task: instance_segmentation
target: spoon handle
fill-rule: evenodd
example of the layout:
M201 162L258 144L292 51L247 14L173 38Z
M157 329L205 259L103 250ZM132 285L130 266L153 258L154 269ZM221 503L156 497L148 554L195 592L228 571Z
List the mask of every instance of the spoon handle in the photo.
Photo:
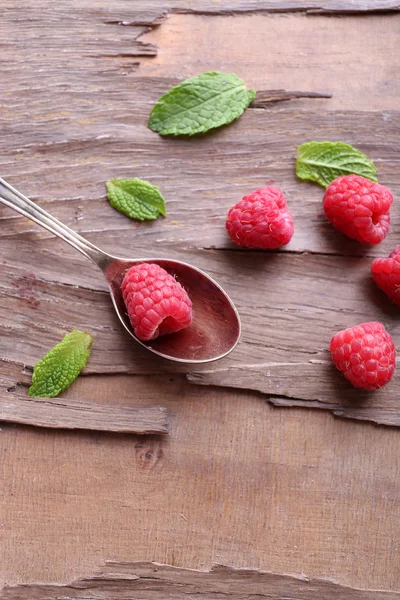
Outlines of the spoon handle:
M111 257L82 237L23 195L4 180L0 178L0 202L15 210L48 230L68 243L79 251L102 269L109 262Z

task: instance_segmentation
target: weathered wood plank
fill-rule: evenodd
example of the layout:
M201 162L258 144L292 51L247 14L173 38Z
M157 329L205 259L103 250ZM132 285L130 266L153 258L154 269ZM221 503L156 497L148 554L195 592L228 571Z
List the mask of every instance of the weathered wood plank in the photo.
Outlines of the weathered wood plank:
M123 406L110 388L108 401L98 403L94 396L82 398L74 393L74 386L57 398L32 398L26 395L26 388L31 382L31 370L0 361L0 422L7 423L16 423L32 426L53 429L82 430L137 434L137 435L156 434L161 435L169 433L169 411L166 407L152 405L140 406L140 398L135 397L130 406L127 402Z
M163 140L145 126L151 107L161 92L167 90L171 81L134 78L120 99L114 98L115 112L99 105L89 106L88 124L82 127L74 117L55 118L53 122L40 121L32 128L22 121L4 130L0 143L3 150L1 175L67 224L111 252L136 256L172 254L183 257L188 250L200 248L230 249L234 248L225 231L225 218L228 208L245 194L269 181L283 189L295 221L295 235L284 251L358 255L380 255L391 251L400 227L400 213L396 201L393 206L391 233L379 247L365 247L338 234L325 219L322 208L323 189L317 185L299 181L295 178L294 165L297 145L312 139L344 140L365 152L377 163L380 180L392 190L395 199L400 196L400 185L397 175L400 165L398 142L400 134L400 112L377 113L329 111L301 111L289 108L252 109L230 127L198 140ZM133 222L110 208L105 198L105 182L108 178L138 176L158 184L167 199L167 218L144 224ZM36 249L49 234L5 207L0 207L0 218L3 225L0 235L5 260L15 260L15 251L7 249L17 240L22 244L34 241ZM134 114L122 107L135 99L137 103ZM66 140L64 130L67 125L69 134ZM85 269L83 279L91 269ZM84 261L76 254L76 261Z
M171 410L170 435L134 438L120 434L42 430L2 424L0 435L0 524L0 590L3 583L66 582L92 574L107 558L119 561L156 560L182 567L209 570L215 562L316 578L327 577L354 588L400 590L398 554L400 495L400 437L397 430L335 419L325 412L293 409L286 411L271 408L255 393L190 386L179 376L100 376L78 378L66 395L88 401L95 396L97 403L151 406L155 400Z
M16 423L38 427L57 429L104 431L144 435L149 434L168 434L168 410L160 406L142 408L99 405L95 402L88 403L68 398L51 399L47 398L29 398L20 394L10 393L6 396L3 392L0 396L0 422Z
M160 139L146 129L146 120L154 100L183 74L166 67L161 80L136 79L138 61L154 55L157 49L138 36L160 19L165 10L234 13L242 11L397 11L399 3L326 1L176 0L173 6L157 1L58 0L24 0L22 4L3 0L1 27L1 175L108 250L135 255L169 253L199 264L223 280L239 302L247 323L253 323L256 310L264 317L256 333L246 330L235 376L250 385L252 365L257 363L256 387L264 387L273 361L273 382L281 385L263 396L243 391L187 385L182 377L157 374L171 367L152 363L138 349L132 350L112 314L101 275L88 263L25 220L1 209L1 247L8 270L0 269L2 335L11 323L18 335L0 338L19 360L25 355L31 365L76 321L93 329L97 338L95 362L103 373L110 367L105 351L112 342L111 371L122 361L122 370L154 375L80 377L68 393L88 401L148 406L160 401L172 410L171 436L143 438L132 444L132 436L41 430L3 425L0 438L0 582L70 581L92 572L105 558L158 561L206 570L217 562L336 579L344 585L321 592L320 597L349 597L345 586L399 590L398 554L399 524L399 436L395 430L334 420L320 411L274 410L263 399L316 406L325 401L324 363L302 364L307 361L327 361L328 329L361 318L383 316L396 335L396 312L374 289L362 303L367 284L369 258L360 256L360 248L340 242L328 226L319 226L321 189L294 181L292 168L298 123L300 144L310 132L352 142L378 160L382 181L398 192L397 102L381 113L366 115L344 112L313 114L326 100L300 99L265 110L252 109L232 127L195 143ZM228 252L223 219L226 208L251 187L272 179L284 187L293 208L308 206L295 242L286 258ZM132 175L154 179L168 196L169 218L140 228L109 209L103 195L106 177ZM310 252L353 255L349 264L343 259L333 277L312 285L306 300L323 290L322 299L296 308L278 294L302 294L314 268L318 276L331 265L301 254L306 247ZM395 15L384 15L387 37L368 37L379 73L397 57L384 55L392 42ZM336 412L345 403L361 417L370 414L369 398L361 408L335 372L338 384L327 396ZM322 311L328 312L328 286L338 286L357 272L355 300L347 284L335 297L334 313L323 335L323 320L312 333ZM30 379L19 362L5 365L10 385ZM291 381L289 371L280 376L289 356L294 357L307 381ZM388 423L397 410L375 395L374 401ZM251 303L243 289L264 280L256 303ZM304 397L317 395L317 401L282 395L298 384ZM351 39L360 42L361 19L351 19ZM222 64L221 49L231 38L214 42L215 63ZM326 92L325 86L303 88L309 65L298 90ZM278 50L287 54L289 35L280 37ZM259 89L275 87L268 72ZM247 121L252 140L240 138ZM391 97L390 86L383 86L383 99ZM239 270L239 285L227 276ZM395 236L377 250L388 251ZM279 273L289 269L281 289ZM209 67L200 59L195 72ZM317 302L316 318L306 323ZM289 271L299 257L303 266ZM217 177L231 163L223 181ZM85 313L93 311L93 320L85 321ZM163 40L163 54L172 41ZM231 381L236 358L229 365ZM365 282L355 265L364 268ZM385 79L396 83L396 72ZM192 209L183 218L182 206ZM297 290L289 276L301 283ZM383 592L369 592L375 600ZM199 236L199 213L203 219Z
M244 322L243 343L228 361L189 375L191 381L248 388L264 392L268 397L325 407L347 414L390 424L400 423L392 386L369 399L369 410L358 411L359 392L353 390L335 373L333 377L326 349L331 335L337 328L389 314L392 333L396 325L396 312L367 282L369 255L389 252L400 226L400 213L394 205L391 236L379 248L365 249L337 234L323 218L321 201L323 192L319 187L296 181L293 166L296 146L310 138L323 139L343 139L359 147L377 161L381 180L399 194L397 176L400 114L395 111L366 114L361 112L307 112L276 107L269 110L252 109L231 127L197 140L164 140L145 127L152 104L172 83L171 79L127 78L99 70L97 76L86 79L82 98L83 71L71 66L68 71L67 114L49 113L49 95L44 81L29 108L36 126L32 128L24 116L26 98L5 100L12 129L6 127L1 141L5 150L2 174L60 218L99 245L118 254L130 256L168 255L189 260L209 271L225 285L239 306ZM95 353L88 368L91 373L158 373L176 369L167 363L151 362L121 331L110 306L101 276L89 263L24 219L2 207L0 214L5 225L1 237L5 268L0 275L4 300L3 317L2 358L31 366L69 327L78 325L96 334L101 349ZM223 228L227 208L247 191L265 183L268 179L284 188L295 219L296 233L290 245L279 255L235 252ZM149 179L160 185L168 200L168 218L149 224L136 225L111 209L104 197L104 180L110 177L134 175ZM50 101L53 109L64 101L64 91L54 86ZM50 51L44 58L31 56L37 69L41 60L53 61ZM257 289L256 300L248 289L252 279ZM331 259L321 256L315 258L303 252L331 254ZM261 313L267 329L258 327ZM355 258L336 258L336 254L350 255ZM20 256L14 257L16 239ZM232 265L239 275L232 278ZM207 227L199 227L199 218ZM292 133L283 137L282 130Z
M229 15L244 14L253 12L262 13L277 13L304 12L308 14L322 14L329 15L337 13L342 14L363 14L385 12L398 12L400 7L397 1L393 0L348 0L311 0L307 1L301 0L285 0L281 2L277 0L220 0L216 2L209 0L169 0L169 5L171 12L182 13L189 13L211 15ZM165 0L155 0L155 4L159 3L166 7ZM139 0L139 7L147 0Z
M272 398L279 397L317 408L326 408L352 418L361 418L391 425L400 425L400 409L397 396L397 374L391 385L370 395L355 389L333 368L328 351L330 338L339 329L370 320L384 320L397 343L399 326L398 311L374 285L369 274L370 258L305 254L301 255L285 253L267 254L260 252L186 252L185 259L205 269L225 287L235 301L242 319L243 333L240 345L227 359L195 369L152 358L121 329L100 274L99 283L91 288L61 284L33 278L15 270L13 266L4 265L0 274L0 333L0 352L3 359L22 365L32 365L73 326L90 332L94 337L94 346L86 373L113 373L152 374L166 372L188 373L189 380L195 383L235 387L259 391ZM41 252L37 257L35 272L39 272ZM65 255L59 264L68 264ZM235 278L231 274L233 266L235 270Z
M236 72L257 90L268 88L322 92L331 92L332 98L322 100L313 99L313 105L324 109L351 110L391 110L399 105L400 83L396 75L400 68L399 41L400 14L371 16L357 19L356 28L354 17L332 16L311 16L300 13L285 14L250 14L238 20L225 16L209 17L201 15L173 15L159 28L152 30L140 40L156 45L163 50L154 57L141 59L140 72L141 76L163 76L167 74L182 79L198 73L201 63L201 70L212 70L216 68L229 72ZM312 103L308 100L297 100L297 105L306 108ZM200 64L198 47L202 47ZM351 78L348 72L351 64Z
M268 0L204 0L152 0L151 4L146 0L135 0L134 8L122 0L115 0L112 5L104 0L97 0L95 4L73 0L60 0L57 13L70 17L72 11L77 19L85 14L93 18L98 18L102 16L119 15L121 19L115 22L122 25L128 25L132 23L142 22L146 25L151 25L154 18L165 12L178 13L189 13L213 15L224 14L244 14L253 12L264 13L297 12L335 14L333 13L354 14L388 12L396 12L400 10L398 0ZM34 11L35 5L31 0L25 0L22 6L26 18L33 14L36 21L43 20L48 16L51 22L57 21L51 0L41 0L41 12ZM15 4L10 0L3 0L4 14L9 18L15 18Z
M285 598L295 598L299 600L320 600L321 597L334 600L399 600L400 593L387 591L370 591L346 587L332 581L322 580L299 579L290 576L251 570L236 570L230 567L218 566L209 571L191 571L153 563L108 563L99 574L89 578L77 580L67 585L58 585L34 584L11 587L6 586L0 594L0 600L58 600L61 593L64 600L82 600L82 594L89 593L92 600L121 600L131 598L147 600L217 600L223 595L235 600L251 600L255 598L274 600Z

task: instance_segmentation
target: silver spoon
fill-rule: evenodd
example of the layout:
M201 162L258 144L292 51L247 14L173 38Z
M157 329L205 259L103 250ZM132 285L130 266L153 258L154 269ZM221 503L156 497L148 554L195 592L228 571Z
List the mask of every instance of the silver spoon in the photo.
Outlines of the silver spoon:
M0 201L42 226L74 247L101 269L108 283L114 307L122 324L135 340L152 352L164 358L183 363L203 363L213 361L224 357L234 349L240 337L240 320L235 306L223 289L210 277L199 269L183 262L160 258L124 259L107 254L70 229L19 192L0 177ZM134 334L127 314L120 287L125 273L132 266L143 262L156 263L177 279L187 291L192 301L194 318L190 326L176 333L160 337L146 343L138 339Z

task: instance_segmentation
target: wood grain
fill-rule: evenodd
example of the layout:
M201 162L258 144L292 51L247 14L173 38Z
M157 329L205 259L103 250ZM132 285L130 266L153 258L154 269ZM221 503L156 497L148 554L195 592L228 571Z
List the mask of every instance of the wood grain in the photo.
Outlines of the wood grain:
M340 329L365 321L383 320L396 341L399 327L397 310L374 285L370 276L370 258L326 255L279 253L266 256L263 252L224 252L208 250L186 253L186 259L207 270L227 289L237 306L243 322L242 340L237 349L225 360L201 367L179 366L167 361L148 359L147 353L121 330L107 291L100 281L97 289L83 287L83 270L78 270L75 285L55 284L42 279L21 276L12 265L5 265L1 275L1 331L0 346L3 358L18 365L33 365L66 331L69 324L88 331L94 338L94 347L85 372L89 374L114 373L151 374L174 372L186 373L192 383L252 389L261 392L282 406L294 404L326 409L351 418L365 419L388 425L400 425L400 410L397 395L398 374L390 385L372 394L356 390L333 368L328 349L331 336ZM72 274L66 255L62 261L52 263L68 271L70 283ZM38 272L44 268L44 259L39 266L41 252L37 256ZM230 275L233 264L236 270L235 280ZM29 260L35 260L33 251ZM251 281L254 293L248 287ZM92 271L92 281L97 274Z
M377 162L380 179L398 196L400 113L396 110L376 112L302 110L276 105L270 109L250 109L235 125L197 140L164 140L146 128L146 122L153 102L177 80L111 74L100 56L94 73L92 43L86 51L90 76L83 77L78 56L73 54L60 80L68 83L68 100L61 86L53 86L50 100L46 86L39 87L30 108L30 122L24 116L25 101L17 104L13 95L5 96L6 116L14 126L3 134L4 160L2 174L56 216L106 250L125 256L167 255L187 260L211 273L225 287L238 305L244 325L242 343L228 360L195 373L186 369L190 382L244 388L262 392L279 406L300 405L329 409L339 415L399 426L400 413L395 384L371 396L354 391L332 368L327 350L331 335L339 329L372 319L384 320L396 337L397 311L371 283L368 275L370 256L390 253L400 229L400 210L393 204L391 234L378 248L365 248L339 235L323 218L321 187L297 181L294 172L295 148L307 139L338 139L354 144ZM4 226L0 235L5 264L0 274L1 320L0 357L15 364L32 366L71 326L87 329L95 336L95 348L86 373L164 373L178 370L166 362L152 361L122 332L112 311L102 276L84 259L30 222L1 207L0 217ZM237 251L227 237L224 225L226 210L249 190L263 185L267 180L283 187L297 225L293 241L278 254ZM159 185L166 197L168 218L140 225L111 210L105 198L104 180L115 177L141 176ZM57 55L29 55L35 69L42 68L43 61L56 67ZM47 112L50 104L59 105L67 101L65 114ZM384 64L391 46L381 45L377 55ZM294 20L304 17L293 15L286 19L288 40ZM390 29L398 16L380 16ZM18 260L14 253L18 240ZM361 86L362 72L356 78ZM232 266L238 274L232 279Z
M352 0L351 2L343 0L311 0L307 1L301 0L219 0L215 1L211 0L172 0L168 3L163 0L155 0L154 4L166 7L173 13L189 13L210 15L237 15L255 12L274 14L278 13L303 12L310 15L317 14L330 15L334 13L356 15L371 14L383 12L390 13L399 11L400 7L397 1L393 0ZM145 4L146 0L139 0L137 4L139 8Z
M8 422L40 427L59 429L106 431L122 433L149 434L168 434L168 411L163 407L157 406L141 408L117 406L111 407L65 398L52 399L48 398L31 398L18 394L10 393L7 397L3 394L0 400L0 422Z
M235 0L137 0L133 3L122 0L22 0L3 0L0 27L0 124L1 174L55 215L108 251L135 256L168 254L202 266L223 283L239 305L245 326L242 344L231 358L201 372L172 373L171 364L152 362L128 341L115 319L101 274L71 249L5 208L0 208L0 323L1 386L4 390L29 383L29 369L64 332L79 325L95 334L95 348L85 377L79 377L64 397L104 405L147 407L162 404L171 411L171 435L146 437L103 432L55 431L2 423L0 437L0 584L82 581L109 558L118 564L104 568L115 580L125 561L156 561L182 567L209 570L216 562L282 574L280 596L302 598L317 589L323 598L394 598L400 589L399 556L399 430L332 418L326 412L307 409L311 406L388 424L398 424L397 378L384 394L356 397L330 365L326 348L333 329L374 317L385 321L397 339L397 312L369 282L370 257L391 250L400 230L400 216L395 202L391 235L379 248L365 250L339 237L322 218L320 187L295 181L293 166L296 146L309 139L341 139L354 144L377 161L380 179L399 196L398 2L383 0ZM252 108L233 126L197 140L163 140L145 126L154 101L190 69L190 74L222 66L241 71L240 56L246 57L245 79L250 75L258 90L283 89L311 93L333 92L332 99L298 98ZM237 252L228 242L224 230L224 213L242 194L270 180L284 189L296 220L296 235L288 249L273 255ZM158 184L167 198L169 216L152 224L136 225L108 207L103 184L108 177L140 176ZM107 577L57 591L83 596L114 594L120 584L111 583ZM27 586L6 593L50 595L57 589ZM120 577L153 576L128 565ZM308 584L283 576L289 573L312 580ZM271 407L266 401L293 407L285 411ZM340 584L319 583L318 578L332 578ZM186 379L219 386L189 385ZM222 386L247 386L263 393ZM181 49L180 66L172 46ZM149 77L153 63L160 77ZM346 53L353 70L344 69ZM252 43L257 62L249 60ZM179 28L188 45L182 47Z
M400 591L399 559L400 512L400 437L398 430L334 419L322 411L274 409L255 393L190 386L178 376L118 376L78 377L67 395L106 404L152 406L156 400L171 412L169 436L136 437L120 434L42 430L2 424L0 437L0 584L67 582L93 574L106 559L120 561L156 560L175 566L206 570L219 563L315 578L331 578L346 587Z
M16 365L0 361L0 423L15 423L36 427L52 429L80 430L147 435L151 434L164 435L169 433L169 411L166 407L152 405L144 406L136 406L136 399L131 406L122 404L110 389L109 394L109 403L106 397L101 404L94 400L95 396L80 398L74 395L74 383L66 395L65 391L59 398L35 398L27 396L27 388L31 383L33 370L28 367L20 368Z
M208 17L203 15L173 15L159 28L152 30L140 39L161 48L155 57L141 59L139 73L144 76L165 76L166 72L181 80L205 70L219 69L223 71L239 73L251 87L259 90L267 88L331 93L331 99L313 100L313 105L327 110L391 110L398 107L400 84L397 74L400 68L400 58L397 50L400 43L400 14L386 15L375 15L358 19L354 28L354 17L332 16L311 16L306 14L293 13L270 15L250 14L240 20L227 16ZM309 99L297 100L297 105L306 108L311 104ZM208 44L201 44L206 39Z
M63 600L82 600L82 594L89 593L92 600L108 600L139 599L160 600L217 600L223 595L235 600L250 600L266 597L270 600L280 600L284 598L295 598L299 600L318 600L322 597L337 600L399 600L400 593L383 591L368 591L348 588L331 581L302 579L254 570L236 570L230 567L218 566L209 571L190 571L153 563L108 563L102 572L91 578L81 579L64 586L56 586L41 584L13 587L5 587L0 596L0 600L59 600L61 592Z
M176 257L197 249L235 249L225 232L225 219L228 208L246 193L269 182L283 188L295 221L295 235L283 252L335 254L378 256L390 251L400 227L400 212L394 202L390 235L377 247L365 247L338 234L324 218L322 207L323 189L318 185L296 180L294 168L297 146L309 139L346 141L368 154L377 165L380 181L391 189L396 199L400 195L398 142L400 130L400 111L373 112L298 110L290 102L273 104L270 109L249 109L241 119L231 126L201 139L173 140L162 139L145 126L153 103L175 80L134 77L125 88L125 98L117 101L112 115L97 99L88 109L92 115L84 128L78 123L80 111L53 120L51 124L44 119L32 128L22 123L14 125L10 132L5 128L3 138L2 175L24 193L80 233L110 252L138 256L171 254ZM167 218L151 223L136 223L111 209L105 197L105 180L112 177L140 176L157 184L165 195L167 203ZM55 253L60 263L60 252L70 252L37 226L3 206L0 210L2 246L5 260L15 265L14 241L21 244L21 260L26 262L30 251L43 249L43 269ZM75 284L78 275L73 270L69 278L64 274L61 263L59 276L52 267L51 277ZM95 272L88 262L81 276L90 285ZM45 90L38 109L37 117L46 108ZM136 101L135 114L122 106ZM80 267L85 261L75 252L74 262ZM15 120L24 116L16 111ZM200 215L205 227L199 228ZM67 126L69 133L66 140L64 131Z

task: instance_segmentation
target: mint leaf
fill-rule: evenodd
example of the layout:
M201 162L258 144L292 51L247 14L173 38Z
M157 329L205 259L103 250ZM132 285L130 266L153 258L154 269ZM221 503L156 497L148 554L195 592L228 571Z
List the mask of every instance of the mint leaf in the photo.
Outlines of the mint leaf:
M55 397L70 386L80 373L85 366L90 355L93 339L89 334L78 330L74 330L65 335L61 342L56 345L35 365L32 378L32 383L28 392L29 396L40 397Z
M147 220L155 220L159 214L166 215L165 201L161 193L157 187L146 181L135 178L133 179L111 179L106 183L107 193L107 197L112 207L131 218L142 221Z
M247 89L243 80L236 75L219 72L208 72L186 80L174 87L159 99L152 110L148 124L149 128L161 135L193 135L206 132L210 130L232 122L240 116L254 99L256 94L253 89Z
M377 181L377 169L371 160L364 154L352 146L342 142L320 142L313 141L300 145L297 149L296 173L299 178L316 182L326 188L333 180L342 175L355 174L365 177L373 181Z

